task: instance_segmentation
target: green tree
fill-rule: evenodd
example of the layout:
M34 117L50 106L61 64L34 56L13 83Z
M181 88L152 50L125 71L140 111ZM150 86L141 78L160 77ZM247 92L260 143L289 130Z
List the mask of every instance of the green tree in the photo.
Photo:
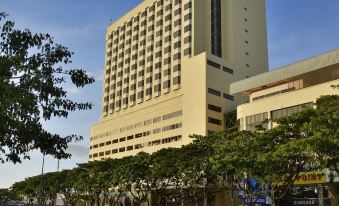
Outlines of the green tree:
M303 129L304 132L312 132L312 136L308 139L307 144L309 145L308 150L316 158L319 168L325 169L329 169L339 171L338 162L339 164L339 95L326 95L328 96L323 96L317 99L313 115L310 119L310 121L306 123Z
M22 181L14 183L11 188L14 193L20 197L28 202L28 205L33 205L33 201L37 199L38 197L38 190L40 186L40 180L37 175L33 177L29 177Z
M8 202L8 201L13 200L15 200L16 199L15 194L14 192L9 189L5 188L3 188L1 189L0 187L0 206L6 206Z
M11 161L15 163L20 162L22 158L29 158L29 151L35 150L39 150L46 155L51 155L57 158L69 158L70 154L64 152L71 141L83 139L81 136L71 135L64 137L50 132L44 129L41 123L42 120L47 121L54 117L67 117L71 111L91 109L92 103L81 103L75 102L67 98L67 92L63 87L69 79L77 87L83 87L94 82L93 78L88 76L84 70L80 69L72 69L66 70L63 68L71 62L72 53L66 47L54 43L53 38L48 34L34 34L27 29L23 30L15 29L13 21L6 21L6 13L0 13L0 162Z
M84 194L85 190L84 186L81 181L80 177L84 171L83 171L78 168L75 168L71 170L64 170L57 174L60 175L65 179L62 183L58 183L60 184L60 197L61 195L63 201L66 206L74 206L78 204L82 199L82 195Z

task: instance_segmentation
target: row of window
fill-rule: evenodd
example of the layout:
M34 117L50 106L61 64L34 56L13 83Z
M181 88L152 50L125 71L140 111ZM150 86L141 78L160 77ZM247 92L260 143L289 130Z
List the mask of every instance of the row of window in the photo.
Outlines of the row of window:
M252 101L254 101L262 99L273 96L285 93L296 90L304 88L303 87L303 81L301 78L300 80L292 81L294 82L289 82L287 85L287 89L280 90L278 91L272 92L268 94L263 95L252 98Z
M292 91L296 90L294 89L296 88L287 88L289 89L285 89L277 91L264 95L259 96L252 98L252 101L255 101L266 98L273 96L274 96L285 93Z
M123 147L116 149L108 150L104 152L95 153L90 155L89 154L89 158L94 158L101 157L113 154L124 152L128 151L141 149L145 147L155 146L158 145L163 144L167 144L173 142L181 141L183 136L179 135L178 136L174 136L157 140L146 142L148 143L137 144L133 146L134 145L126 146L128 147Z
M208 93L216 96L221 97L221 92L217 90L210 88L208 88ZM234 101L234 96L224 93L223 94L223 98L231 101Z
M134 135L130 135L126 137L123 137L119 138L109 141L104 142L90 146L90 149L95 149L101 147L107 146L112 144L116 144L120 142L123 142L137 138L145 137L151 135L151 131L148 131L144 132L138 133ZM153 130L153 134L155 134L161 132L165 132L170 130L174 130L182 127L182 123L178 123L176 124L170 125L159 128Z
M219 69L221 68L221 65L217 63L210 60L207 60L207 65L208 65L214 68ZM232 74L235 72L231 69L225 66L222 66L222 70L227 73Z
M153 79L146 79L138 82L134 82L127 88L121 89L122 85L128 85L132 81L137 79L137 75L131 75L123 80L115 82L117 77L121 77L125 74L139 67L143 67L149 62L153 62L154 58L162 57L162 53L171 53L172 47L181 49L182 43L173 38L181 37L181 31L186 32L191 31L191 22L182 26L182 21L191 21L192 17L191 11L186 11L192 7L192 3L183 4L183 9L180 7L172 10L172 5L182 4L181 2L165 3L164 8L158 8L156 12L156 5L164 5L158 1L147 10L139 14L112 33L109 38L108 45L108 57L105 83L106 83L103 111L104 115L108 115L108 110L115 111L120 111L122 105L124 108L135 105L136 98L140 104L143 101L146 94L146 100L151 99L153 94L155 97L160 96L162 86L165 92L169 92L172 83L175 89L179 89L179 85L181 84L180 73L175 75L171 80L167 80L159 84L143 89L144 85L153 83ZM163 64L170 68L170 63L176 60L180 60L182 56L187 56L191 55L190 44L188 48L184 48L183 53L180 52L173 55L173 58L167 58L160 62L151 65L146 68L147 73L152 73L154 68L162 68ZM180 27L172 32L172 22L168 25L163 25L164 20L171 21L172 15L176 16L181 14L185 9L185 15L174 20L174 27ZM174 43L159 51L153 51L155 48L162 47L163 43L162 37L160 41L155 42L155 36L164 36L165 43L173 41ZM176 62L173 66L173 71L180 71L180 66ZM191 43L191 37L184 37L184 44ZM161 78L162 74L161 72L152 77L156 80ZM117 76L115 73L119 69L124 67L124 65L129 66L122 71L119 71ZM130 66L131 60L136 60L140 58L142 60L137 62ZM145 71L141 68L143 71L138 71L138 76L144 76ZM135 94L137 85L143 90ZM122 98L122 94L128 94L131 90L133 94ZM163 76L168 76L171 74L165 70ZM146 56L146 48L151 55ZM163 19L164 12L169 11ZM150 35L146 38L147 30ZM158 20L156 21L155 15L158 15ZM126 49L124 46L129 45ZM157 26L155 29L155 22ZM134 37L132 33L135 33ZM132 52L139 50L138 52Z
M94 140L108 136L113 135L117 135L115 134L121 133L135 129L140 128L140 127L149 125L153 123L154 124L161 122L161 120L165 120L163 121L170 119L180 116L183 114L183 111L181 110L174 112L160 116L140 122L123 127L119 129L117 129L104 133L99 134L94 136L90 138L91 141Z
M268 120L268 112L263 112L265 113L261 113L249 116L246 117L246 130L253 131L255 131L256 130L258 125L259 125L265 129L269 128L268 127L268 123L263 121ZM280 109L272 111L271 112L271 119L274 121L282 117L288 116L300 111L304 110L302 109L313 107L313 103L311 102L309 103L307 103L290 107Z

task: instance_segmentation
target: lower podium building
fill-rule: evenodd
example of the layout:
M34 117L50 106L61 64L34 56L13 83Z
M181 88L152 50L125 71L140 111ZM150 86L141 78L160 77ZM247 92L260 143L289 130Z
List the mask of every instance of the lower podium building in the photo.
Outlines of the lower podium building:
M245 130L255 130L255 126L262 123L266 119L274 120L291 114L301 110L305 107L311 107L321 95L330 95L335 94L339 95L339 89L332 88L332 85L339 85L339 49L314 57L268 72L243 80L231 84L230 89L231 95L241 94L247 97L248 102L237 106L237 118L240 125L240 129ZM274 127L273 123L268 123L267 129Z
M271 121L265 125L261 124L265 119L274 120L284 116L290 115L307 107L312 107L318 98L323 95L339 95L339 88L333 88L334 85L339 85L339 49L333 51L314 57L268 72L243 80L231 84L230 89L231 95L242 94L248 102L240 105L236 108L237 118L240 129L254 131L257 125L261 125L265 127L269 129L275 126ZM339 205L339 179L336 172L333 180L327 179L324 171L317 171L324 176L321 181L313 183L296 181L294 185L298 186L300 191L320 185L326 186L324 190L326 195L324 199L325 205L335 206ZM281 203L282 206L290 206L299 205L303 206L310 205L319 205L318 196L315 192L313 198L299 198L284 200ZM330 185L332 181L335 183Z

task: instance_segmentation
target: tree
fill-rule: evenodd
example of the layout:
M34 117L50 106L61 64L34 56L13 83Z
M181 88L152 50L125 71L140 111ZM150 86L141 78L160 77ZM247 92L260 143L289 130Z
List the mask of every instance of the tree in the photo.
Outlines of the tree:
M220 181L228 183L232 189L236 188L241 191L248 200L250 206L256 205L257 199L261 192L257 185L249 184L254 180L261 176L262 165L257 158L260 152L256 139L256 135L249 131L239 131L236 129L232 129L226 131L213 134L221 137L215 138L216 142L214 143L215 151L214 155L210 157L215 172L219 177Z
M316 159L318 164L318 167L324 169L329 169L339 171L338 162L339 164L339 95L328 95L320 97L316 102L314 113L309 122L306 123L303 129L304 132L311 131L312 135L308 140L307 144L309 145L308 152L312 153ZM339 85L336 87L339 88Z
M79 177L80 177L82 172L85 172L77 168L75 168L71 170L64 170L57 174L60 175L64 178L64 180L60 185L60 194L65 205L68 206L75 206L81 199L82 201L82 195L84 194L85 190L84 186L81 181Z
M3 188L1 189L0 187L0 206L6 206L8 201L13 200L14 196L14 193L9 189Z
M67 92L63 87L69 79L77 87L83 87L94 82L93 78L87 75L85 71L81 69L72 69L66 70L62 68L71 63L72 53L66 47L54 43L53 38L48 34L33 34L27 29L23 30L15 29L13 21L5 21L6 13L0 13L0 46L0 162L11 161L15 163L21 162L22 157L25 159L29 158L29 152L33 150L39 150L46 155L51 155L57 158L69 158L71 155L65 152L68 144L72 141L82 140L82 136L72 135L64 137L49 132L44 129L40 121L42 120L47 121L54 117L67 118L70 112L78 110L84 110L91 109L92 103L81 103L75 102L67 98Z
M37 199L38 191L38 189L40 185L40 180L37 175L33 177L29 177L22 181L14 183L11 188L14 193L28 202L28 205L33 205L33 201Z
M339 147L338 123L339 121L339 104L338 95L320 97L316 102L316 108L306 108L301 111L279 119L275 122L277 126L269 130L259 130L255 132L243 131L233 131L225 132L222 137L215 144L217 151L212 158L213 163L217 173L226 173L229 181L239 185L237 187L244 191L250 202L250 205L255 203L256 198L252 202L252 198L264 193L272 197L275 203L287 195L289 190L294 186L294 182L300 174L314 170L321 170L327 168L337 170ZM253 179L257 183L255 187L249 187Z

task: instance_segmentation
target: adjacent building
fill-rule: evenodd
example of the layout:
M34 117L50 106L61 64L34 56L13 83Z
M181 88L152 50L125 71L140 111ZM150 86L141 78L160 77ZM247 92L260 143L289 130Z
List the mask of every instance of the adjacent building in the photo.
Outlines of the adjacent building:
M232 95L228 89L231 83L268 71L267 48L266 15L264 0L146 0L108 27L106 35L106 47L105 70L101 117L99 123L91 127L90 160L95 160L103 158L119 158L130 155L134 155L142 151L153 152L165 147L179 147L190 142L189 135L194 134L204 135L224 128L224 113L233 108L240 102L239 95Z
M230 95L241 94L247 97L248 103L242 104L237 107L237 119L242 130L255 130L257 125L262 123L266 119L275 120L281 117L286 116L299 111L306 107L312 107L317 99L322 95L329 95L334 94L339 95L339 89L333 89L331 85L339 85L339 49L320 55L268 72L243 80L231 84L230 89ZM263 125L269 129L275 126L271 120L267 125Z

